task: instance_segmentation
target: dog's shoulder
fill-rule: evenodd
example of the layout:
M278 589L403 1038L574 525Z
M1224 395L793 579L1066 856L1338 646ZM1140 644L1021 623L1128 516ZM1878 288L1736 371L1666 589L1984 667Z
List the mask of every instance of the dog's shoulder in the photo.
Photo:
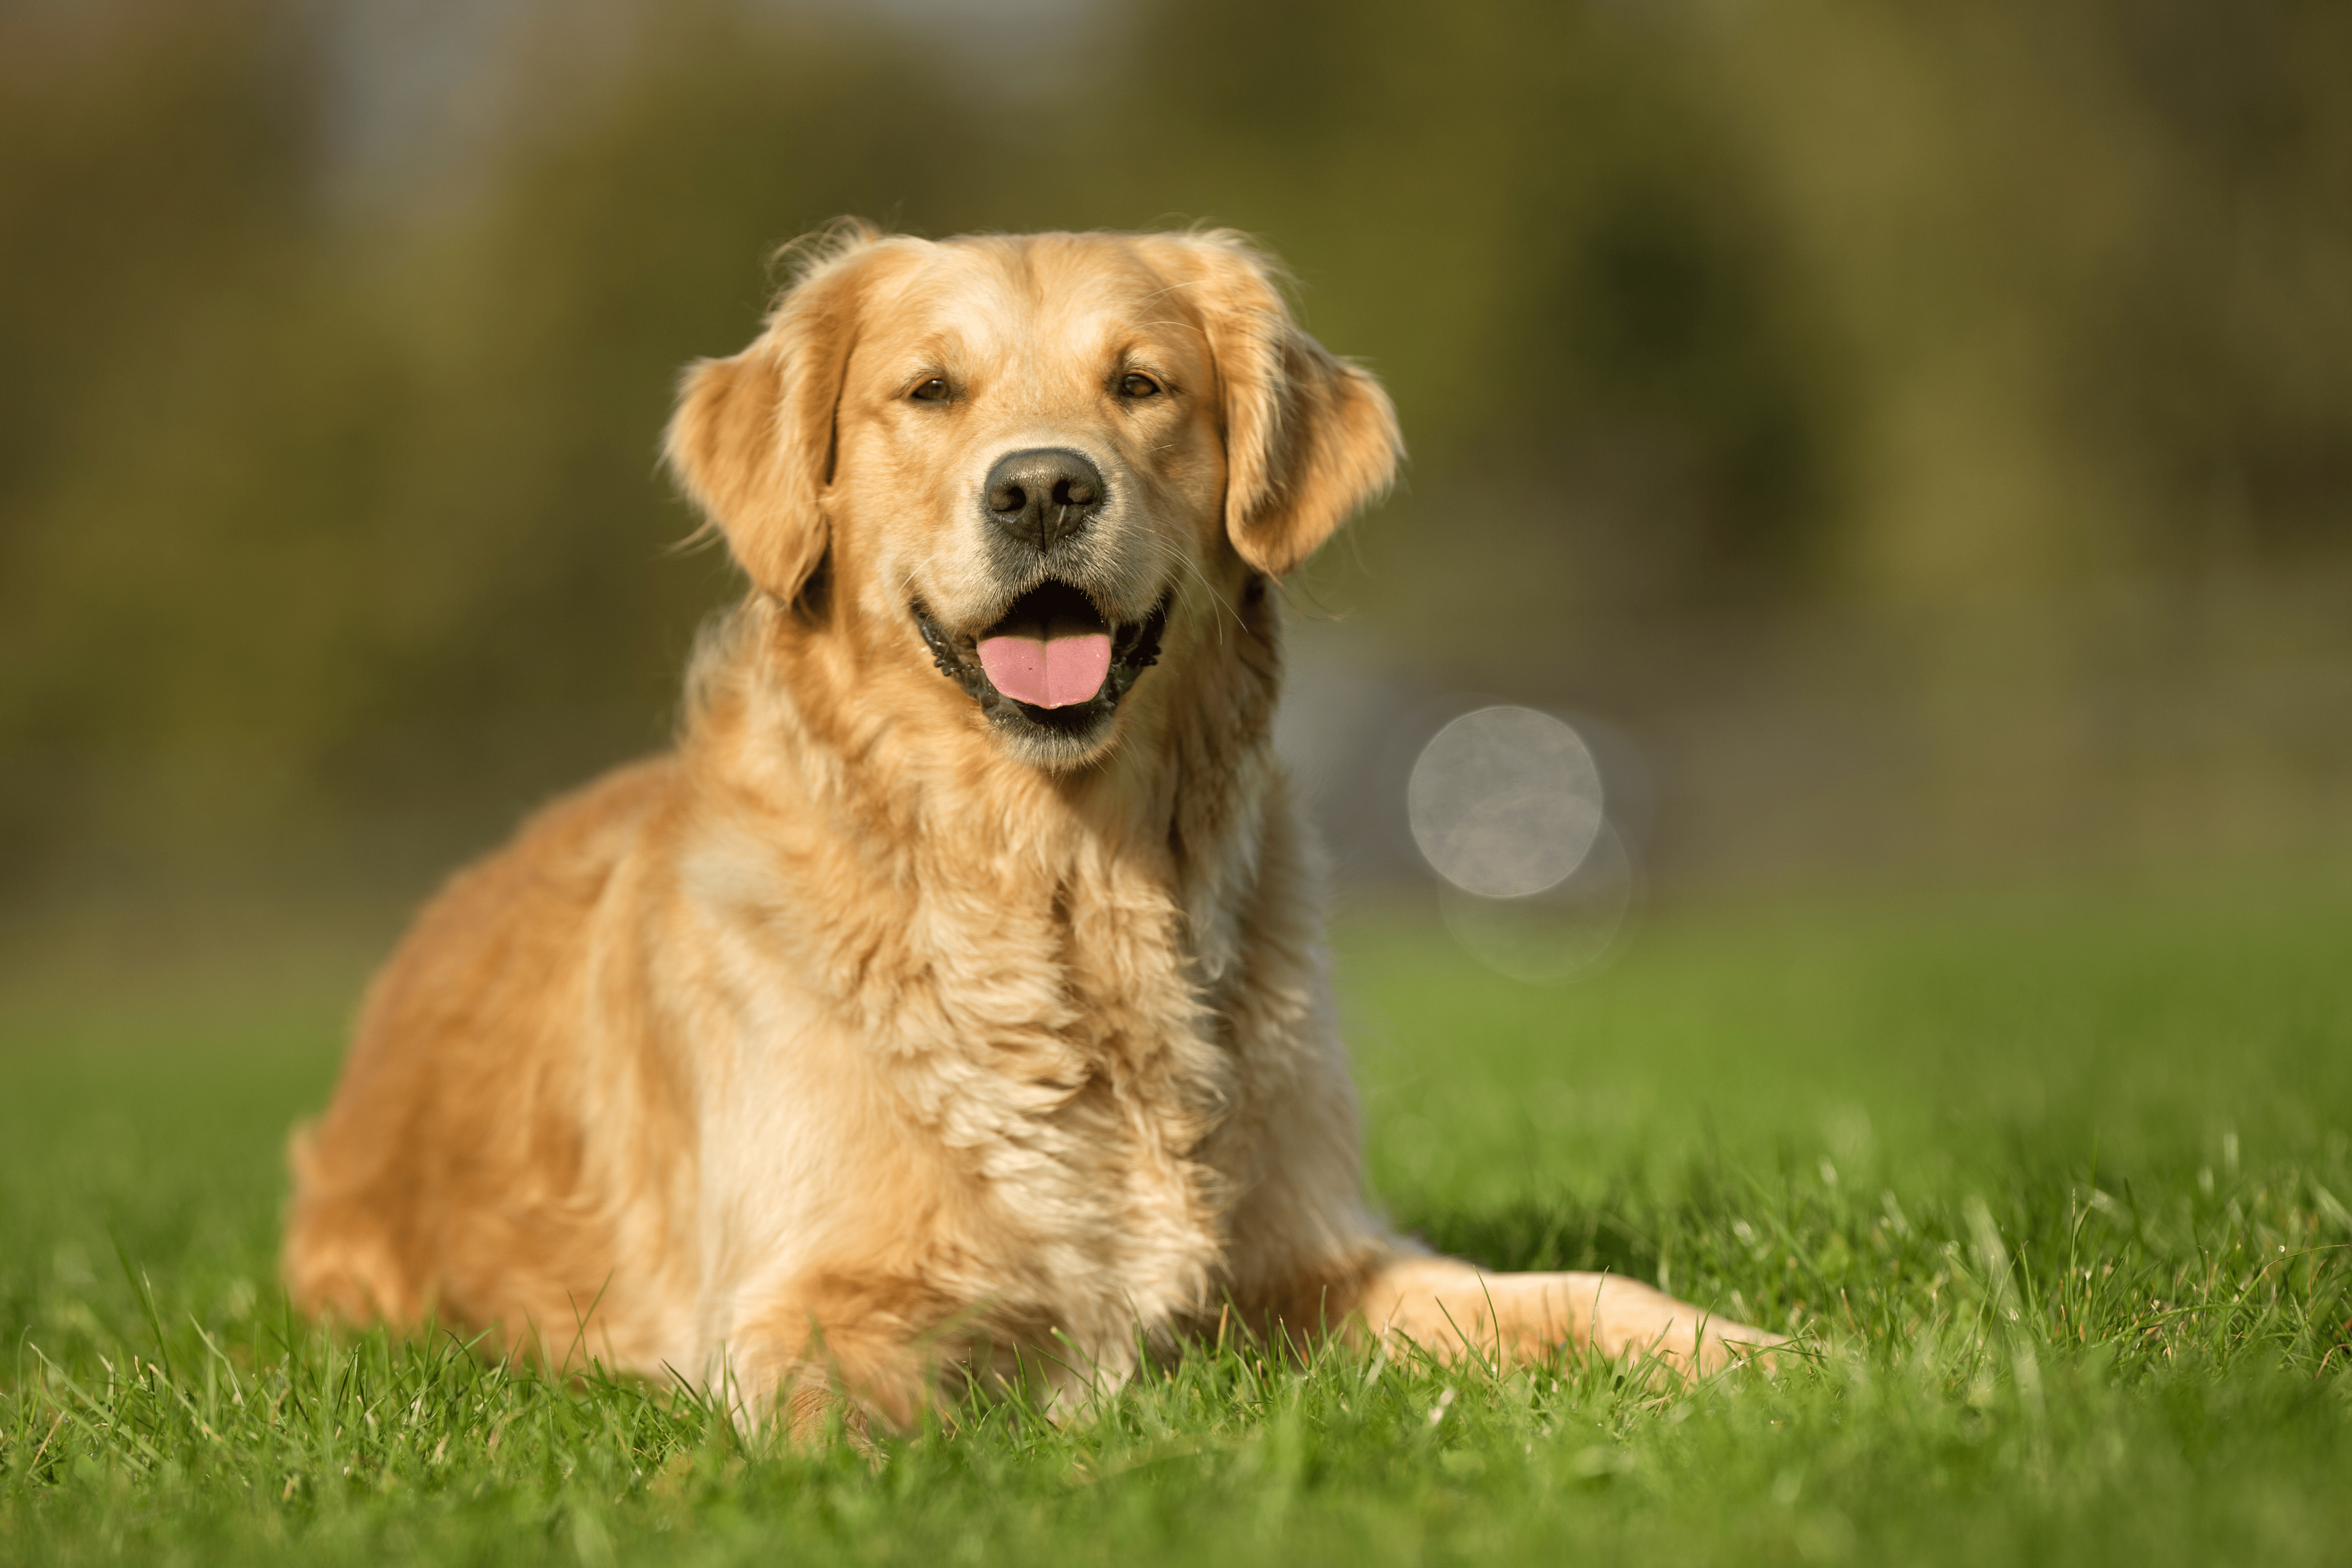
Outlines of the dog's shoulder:
M652 818L669 805L677 786L676 760L659 754L622 766L541 806L504 844L454 875L428 902L373 988L362 1018L362 1039L373 1032L365 1026L389 1014L467 1012L482 1005L486 991L544 986L547 970L566 961L570 936L586 919Z

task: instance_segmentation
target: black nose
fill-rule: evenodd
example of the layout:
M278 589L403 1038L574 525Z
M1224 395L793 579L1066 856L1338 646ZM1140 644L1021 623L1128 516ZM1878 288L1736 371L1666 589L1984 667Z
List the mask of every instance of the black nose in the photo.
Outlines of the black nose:
M1106 490L1099 470L1085 456L1068 449L1037 448L1013 452L1001 458L988 473L983 499L988 513L1006 534L1042 552L1081 529L1105 501Z

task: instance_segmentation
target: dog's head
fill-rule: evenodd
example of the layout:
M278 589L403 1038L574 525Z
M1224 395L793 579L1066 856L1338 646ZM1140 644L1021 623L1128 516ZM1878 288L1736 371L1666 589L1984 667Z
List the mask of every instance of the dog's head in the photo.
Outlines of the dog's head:
M1066 769L1100 757L1116 740L1122 701L1150 664L1184 658L1202 625L1302 560L1391 475L1401 449L1390 401L1370 375L1326 353L1295 324L1261 256L1233 234L1051 235L928 241L852 226L816 244L750 349L690 368L666 443L670 465L760 590L830 625L856 621L865 658L929 658L947 676L942 699L974 705L1014 756L1037 766Z

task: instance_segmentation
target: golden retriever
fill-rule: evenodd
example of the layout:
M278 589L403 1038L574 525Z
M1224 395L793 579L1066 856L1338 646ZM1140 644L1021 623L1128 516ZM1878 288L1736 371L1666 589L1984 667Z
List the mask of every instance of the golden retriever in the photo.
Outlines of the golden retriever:
M1277 1342L1329 1332L1527 1355L1563 1342L1710 1368L1768 1337L1611 1274L1486 1275L1385 1229L1363 1191L1356 1105L1335 1025L1307 854L1269 731L1281 673L1278 605L1268 588L1390 480L1402 448L1390 400L1370 374L1328 353L1293 322L1264 257L1229 232L915 238L848 225L816 242L751 347L689 368L666 445L671 468L750 577L751 592L695 653L677 744L552 804L436 897L370 990L332 1106L296 1137L284 1276L302 1309L348 1319L464 1323L509 1349L690 1378L803 1431L836 1405L902 1426L968 1380L1026 1375L1057 1406L1229 1311Z

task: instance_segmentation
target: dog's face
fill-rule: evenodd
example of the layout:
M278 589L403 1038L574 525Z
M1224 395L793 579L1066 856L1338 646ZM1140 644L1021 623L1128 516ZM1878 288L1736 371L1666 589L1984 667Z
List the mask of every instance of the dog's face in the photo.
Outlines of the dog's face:
M1376 382L1326 354L1294 326L1260 259L1232 237L1060 235L930 242L858 230L827 247L781 300L763 336L742 354L694 368L667 441L672 464L761 590L792 600L824 568L825 614L877 631L868 658L928 657L1017 758L1052 769L1092 762L1115 743L1121 704L1150 666L1184 658L1189 631L1243 593L1253 574L1286 571L1391 475L1399 449L1392 414Z
M1011 745L1036 762L1080 761L1108 743L1124 695L1160 652L1178 580L1215 568L1224 470L1213 365L1204 336L1134 247L1075 239L939 246L866 291L838 406L833 514L862 525L835 531L835 560L871 616L908 617Z

